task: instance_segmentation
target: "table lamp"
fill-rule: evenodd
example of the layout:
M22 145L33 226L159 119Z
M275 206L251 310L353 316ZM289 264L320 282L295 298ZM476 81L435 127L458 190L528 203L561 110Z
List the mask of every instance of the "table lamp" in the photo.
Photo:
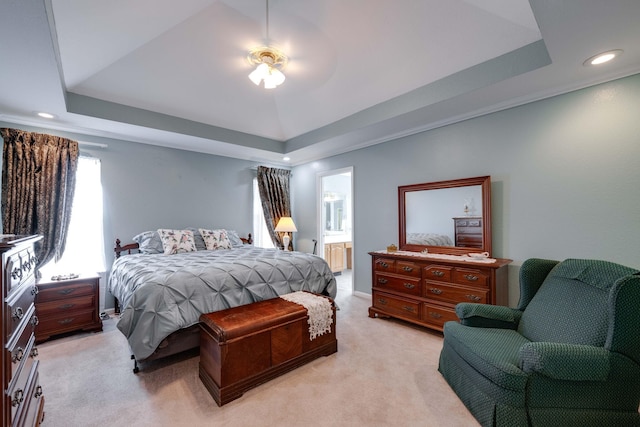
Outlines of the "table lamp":
M297 232L297 229L291 217L281 217L278 222L275 228L275 231L284 233L282 237L285 252L289 250L289 245L290 239L289 232Z

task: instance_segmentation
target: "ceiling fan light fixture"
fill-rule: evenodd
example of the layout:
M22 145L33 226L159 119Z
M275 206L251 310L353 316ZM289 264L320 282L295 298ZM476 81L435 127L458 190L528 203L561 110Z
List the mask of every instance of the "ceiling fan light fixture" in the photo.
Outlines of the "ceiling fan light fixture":
M286 64L289 58L276 48L263 46L251 50L247 58L250 64L257 67L249 75L250 80L257 85L264 81L264 87L268 89L274 88L281 84L285 81L285 76L281 70Z

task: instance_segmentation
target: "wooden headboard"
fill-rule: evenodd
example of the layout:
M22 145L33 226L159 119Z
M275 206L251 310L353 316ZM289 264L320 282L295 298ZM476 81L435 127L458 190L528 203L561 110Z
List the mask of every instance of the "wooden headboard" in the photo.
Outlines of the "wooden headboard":
M138 243L131 243L121 246L121 242L119 238L116 237L114 250L116 259L122 255L122 252L126 252L126 254L131 254L133 250L135 254L140 252ZM253 242L251 233L249 233L246 238L240 237L240 238L244 244L252 244Z

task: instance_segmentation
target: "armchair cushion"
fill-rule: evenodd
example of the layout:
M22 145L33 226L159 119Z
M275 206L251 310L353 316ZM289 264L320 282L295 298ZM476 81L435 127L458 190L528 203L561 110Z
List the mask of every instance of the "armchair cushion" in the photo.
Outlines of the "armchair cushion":
M456 313L463 325L475 327L484 327L510 329L516 329L521 316L522 312L518 310L503 306L498 306L474 303L460 303L456 305Z
M592 260L568 259L554 267L548 275L523 313L518 329L520 333L532 341L543 342L558 342L599 346L604 346L609 326L609 314L606 308L608 304L609 290L619 278L635 273L633 269L609 262Z
M524 390L528 375L519 367L520 349L528 340L514 330L504 329L467 327L456 322L446 322L444 328L444 332L447 342L456 353L484 377L503 388L514 390Z
M520 350L521 368L525 373L539 373L553 379L575 381L604 381L608 378L610 370L610 352L604 348L584 345L542 342L531 342L523 345Z

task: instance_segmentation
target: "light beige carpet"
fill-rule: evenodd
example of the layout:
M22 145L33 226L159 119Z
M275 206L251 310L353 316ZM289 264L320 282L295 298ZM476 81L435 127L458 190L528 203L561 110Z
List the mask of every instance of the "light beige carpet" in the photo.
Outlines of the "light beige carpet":
M105 321L105 332L80 334L39 344L40 374L46 400L45 426L98 426L121 425L156 426L478 426L478 424L451 390L437 371L438 358L442 343L442 336L401 322L368 318L367 311L371 299L350 295L342 287L336 300L340 308L337 315L338 353L324 357L247 392L241 398L221 407L217 406L198 377L198 354L182 355L144 367L140 373L134 374L125 337L115 328L115 317Z

